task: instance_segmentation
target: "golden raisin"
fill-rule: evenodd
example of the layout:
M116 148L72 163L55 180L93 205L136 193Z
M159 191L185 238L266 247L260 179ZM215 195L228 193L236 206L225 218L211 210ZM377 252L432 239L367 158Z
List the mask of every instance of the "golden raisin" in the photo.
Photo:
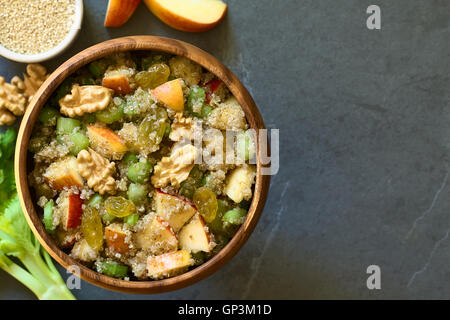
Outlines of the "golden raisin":
M193 201L199 213L200 213L207 223L211 222L215 219L218 208L218 204L215 193L209 189L205 187L201 187L194 192Z
M102 248L103 244L103 225L98 210L95 208L90 206L86 206L83 212L81 227L82 232L84 237L89 245L93 250L98 251Z
M120 218L125 217L135 212L136 208L132 201L128 200L125 198L121 196L112 196L107 198L104 205L107 212L113 216L118 217Z

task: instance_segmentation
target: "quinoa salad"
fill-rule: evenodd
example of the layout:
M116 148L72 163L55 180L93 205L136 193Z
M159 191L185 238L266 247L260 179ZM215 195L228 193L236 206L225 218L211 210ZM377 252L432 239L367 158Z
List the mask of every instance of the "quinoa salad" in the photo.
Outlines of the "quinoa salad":
M252 199L256 174L254 130L249 128L244 112L238 102L221 80L189 59L164 53L139 51L115 54L90 63L67 78L57 89L42 110L32 132L28 148L31 160L29 183L45 229L60 248L76 260L102 274L124 280L141 280L162 279L183 273L209 260L227 244L244 222Z

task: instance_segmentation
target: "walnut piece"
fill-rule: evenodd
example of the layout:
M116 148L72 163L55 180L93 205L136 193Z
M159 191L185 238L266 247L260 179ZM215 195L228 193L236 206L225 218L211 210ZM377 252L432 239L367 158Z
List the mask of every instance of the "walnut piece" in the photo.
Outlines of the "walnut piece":
M192 120L192 118L184 118L181 113L177 113L171 127L171 131L169 137L172 141L176 141L178 142L183 140L184 139L193 140L194 134L194 124Z
M89 150L84 150L80 151L77 157L77 168L81 176L85 178L89 187L103 195L104 193L115 194L116 190L116 184L113 176L115 173L115 163L109 161L93 150L89 148Z
M19 91L29 102L40 87L43 83L48 77L47 71L45 67L39 64L29 64L26 68L26 74L23 74L23 82L17 75L11 79L11 84L17 87Z
M59 100L60 109L62 114L70 117L81 116L87 113L92 113L100 110L104 110L109 104L111 102L113 90L100 86L95 85L79 86L78 84L74 84L71 89L71 93Z
M24 114L27 106L32 97L46 79L48 76L45 67L38 64L29 64L26 68L26 74L24 74L24 80L17 76L15 76L11 79L11 83L7 83L3 77L0 77L0 125L11 125L15 122L16 116L20 116Z
M190 172L194 165L194 161L198 154L197 148L190 144L179 147L174 147L170 156L171 157L164 157L154 166L154 173L151 179L152 184L157 188L161 188L166 186L170 183L173 187L178 187L180 183L188 178Z
M4 78L0 76L0 110L8 110L12 113L17 116L23 115L24 113L27 102L24 96L18 91L17 87L6 82Z
M7 110L5 109L0 109L0 125L11 125L15 122L16 118L16 117Z

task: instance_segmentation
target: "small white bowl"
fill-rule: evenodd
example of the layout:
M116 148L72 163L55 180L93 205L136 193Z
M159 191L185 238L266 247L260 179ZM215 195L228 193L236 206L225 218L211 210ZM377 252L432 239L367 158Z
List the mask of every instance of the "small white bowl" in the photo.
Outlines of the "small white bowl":
M47 51L35 54L21 54L10 50L6 48L0 44L0 55L6 58L17 62L28 63L36 63L44 61L52 58L60 54L71 45L80 31L83 18L83 0L75 0L75 9L74 20L70 30L66 37L56 46L51 49Z

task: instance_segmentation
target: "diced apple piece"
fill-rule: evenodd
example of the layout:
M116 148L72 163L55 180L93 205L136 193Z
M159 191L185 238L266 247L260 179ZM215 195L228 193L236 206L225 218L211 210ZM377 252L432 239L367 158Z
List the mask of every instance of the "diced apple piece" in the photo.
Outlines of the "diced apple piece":
M81 239L83 240L76 242L70 254L71 257L78 260L85 262L90 262L96 260L98 256L98 252L91 248L85 239Z
M77 170L76 159L74 156L70 156L55 162L49 165L49 166L43 175L45 180L50 186L56 190L61 191L65 188L69 188L73 186L82 187L84 182L83 179Z
M148 276L154 279L159 279L165 277L171 276L179 273L187 269L192 263L191 254L186 250L181 250L177 251L155 256L149 256L147 262L147 266Z
M204 85L205 88L207 88L206 93L206 97L205 101L208 105L211 101L212 95L214 94L218 94L223 91L222 87L223 89L225 87L224 83L221 80L217 79L213 79Z
M155 88L152 92L153 96L159 101L163 103L168 107L176 111L183 111L184 107L184 100L182 87L180 78L175 80L169 81Z
M87 127L87 134L89 138L91 145L98 153L107 158L115 160L120 160L127 151L128 149L127 147L120 137L113 131L108 128L91 125Z
M156 211L157 215L163 219L168 222L175 232L178 232L189 219L196 213L196 209L194 205L185 199L175 195L168 194L164 192L157 188L156 199Z
M136 233L136 244L138 248L146 250L151 252L156 255L178 250L178 240L173 230L168 223L158 216L156 216L149 220L142 229Z
M209 252L212 250L211 239L209 231L205 224L203 218L197 213L179 232L180 245L181 249L185 249L194 253L200 251Z
M122 254L127 254L130 248L129 243L127 239L128 235L122 228L119 224L111 224L105 228L105 235L106 243L109 249L115 252Z
M127 94L131 92L131 89L128 78L125 75L117 73L118 74L112 74L107 76L102 79L102 86L108 88L112 89L117 94Z
M121 26L128 21L136 9L140 2L140 0L109 0L108 6L105 18L104 25L106 27L117 27Z
M199 32L209 30L218 24L224 17L227 10L227 6L224 2L217 0L143 0L149 9L154 14L161 20L168 25L178 30L190 32Z
M63 210L62 212L63 222L63 226L65 230L74 229L81 225L81 219L83 212L82 206L84 202L84 200L80 198L80 194L71 193L65 198L62 206Z
M229 175L226 180L226 184L224 190L226 195L236 203L240 203L243 199L248 200L252 197L252 186L254 182L256 174L256 169L254 165L245 165L234 169Z

